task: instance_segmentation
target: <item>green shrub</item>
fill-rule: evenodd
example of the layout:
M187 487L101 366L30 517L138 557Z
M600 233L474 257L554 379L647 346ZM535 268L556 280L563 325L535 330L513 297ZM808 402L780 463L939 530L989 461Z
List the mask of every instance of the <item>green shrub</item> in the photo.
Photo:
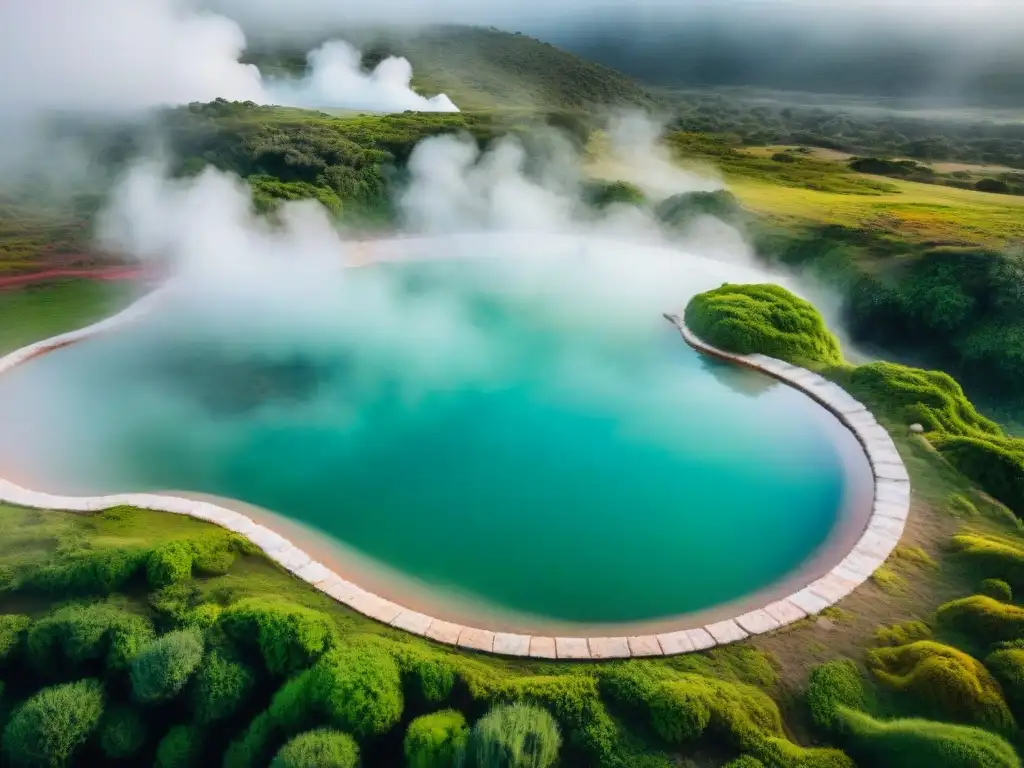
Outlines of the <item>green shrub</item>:
M408 694L416 703L424 705L436 705L450 700L456 677L456 670L449 658L429 649L424 649L419 644L404 643L393 647L393 654L405 681Z
M256 641L268 670L275 676L285 677L309 666L333 643L335 635L334 626L327 615L300 605L266 598L248 598L233 604L222 612L220 624L229 637L244 646Z
M131 548L107 548L76 554L42 566L26 575L19 586L23 589L64 596L69 595L107 595L125 590L139 575L148 553L143 549Z
M196 676L193 691L193 710L199 723L206 724L229 717L239 711L251 695L255 687L256 679L253 671L243 664L228 658L219 650L214 650L207 654Z
M272 723L284 733L293 734L312 726L319 715L322 719L323 709L315 698L313 688L314 670L310 669L285 682L273 696L268 710Z
M664 740L675 745L681 745L699 738L707 727L711 717L711 708L704 691L687 682L664 682L656 687L648 704L654 730Z
M152 627L147 619L110 603L67 605L36 621L29 630L26 642L28 658L33 667L42 675L58 677L68 673L79 673L104 666L109 670L118 671L127 669L133 656L154 637Z
M1010 586L1005 580L990 578L982 580L979 590L980 594L986 595L994 599L1007 603L1012 602L1012 590Z
M583 198L586 203L597 208L602 209L613 204L621 204L639 206L646 205L647 199L643 192L636 186L628 182L621 181L591 181L584 185L583 192Z
M952 465L965 476L1008 507L1019 517L1024 516L1024 441L1005 439L988 439L980 437L951 435L930 438L932 443Z
M134 698L142 703L151 703L170 699L180 693L198 666L203 656L203 639L199 633L191 630L182 630L169 633L152 642L136 655L131 666L131 685Z
M102 719L100 726L100 746L105 756L110 759L116 760L130 757L138 752L144 744L146 739L146 730L145 723L140 715L136 710L126 707L117 707L107 712Z
M0 615L0 663L11 662L15 661L22 652L28 628L31 624L31 620L26 616L12 614Z
M931 641L919 641L906 646L872 649L867 655L868 666L877 679L888 687L912 695L922 704L943 717L956 721L1008 730L1015 726L1014 719L996 682L982 664L967 654L954 648Z
M362 739L385 733L397 724L403 711L403 699L400 676L395 661L381 648L368 646L336 649L324 655L312 669L309 692L315 707L325 715L331 724Z
M962 494L952 494L949 499L949 508L952 513L958 517L967 517L971 518L978 517L980 514L975 504Z
M752 756L744 755L726 764L723 768L765 768L764 763Z
M519 703L495 707L476 723L472 730L469 742L469 752L476 768L547 768L556 762L561 744L561 735L557 724L552 716L546 710L530 705Z
M149 552L146 563L147 580L151 589L159 589L169 585L186 581L192 576L192 569L195 553L189 543L180 541L171 541L159 545Z
M95 680L84 680L43 689L31 697L14 713L3 732L2 750L11 766L60 766L67 763L75 749L84 743L97 726L103 713L104 697L102 686Z
M937 620L940 624L985 643L992 643L1024 637L1024 608L1002 603L988 596L976 595L948 602L939 607L936 613Z
M171 728L157 746L155 768L192 768L198 764L202 749L201 734L197 727L185 725L176 725Z
M930 638L932 634L931 628L926 624L920 621L906 621L887 627L881 627L877 628L874 635L876 643L883 646L896 646L905 645L916 641Z
M274 724L273 719L267 711L253 719L241 737L230 744L225 754L223 762L223 768L249 768L256 765L266 764L274 746L279 743L283 735L281 729Z
M879 721L863 713L840 708L838 715L838 728L849 751L861 765L883 768L1020 768L1021 763L1012 747L1000 737L979 728L915 719Z
M954 536L951 541L951 549L963 559L969 562L979 571L989 574L994 574L1008 583L1011 587L1024 588L1024 543L1005 537L975 533L963 533Z
M737 285L725 284L719 288L694 296L686 307L685 320L689 328L703 340L726 351L742 354L759 353L798 364L816 363L837 366L843 362L838 341L827 329L821 316L811 304L779 286L769 284Z
M218 576L226 574L234 563L235 555L232 551L225 549L210 549L205 551L201 551L195 556L192 566L194 571L200 576Z
M1019 718L1024 712L1024 649L1018 648L1009 648L996 651L988 655L985 660L985 665L999 683L1008 702L1015 713Z
M464 717L460 712L453 710L446 710L416 718L409 724L404 740L404 753L408 768L450 768L457 765L465 751L469 736L469 730Z
M670 197L659 203L655 211L658 219L672 228L685 229L701 216L711 216L733 224L741 222L744 216L743 208L735 197L725 189L711 192L693 192L681 193Z
M319 729L298 735L285 744L270 763L271 768L355 768L359 763L359 750L354 740L343 732L326 729Z
M854 662L845 659L830 661L815 668L809 677L807 701L812 721L816 727L824 731L831 730L838 710L842 706L854 709L863 709L866 703L863 680Z
M878 362L858 366L851 371L847 387L850 393L874 410L904 424L921 423L926 430L958 435L983 434L1001 436L1001 431L995 423L979 414L953 378L942 372L924 370L886 362Z

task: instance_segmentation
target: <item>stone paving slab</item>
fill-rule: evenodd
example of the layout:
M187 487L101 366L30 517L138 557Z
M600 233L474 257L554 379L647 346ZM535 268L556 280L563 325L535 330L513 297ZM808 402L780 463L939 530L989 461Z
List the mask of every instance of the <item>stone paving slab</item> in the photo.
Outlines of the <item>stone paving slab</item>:
M604 638L589 638L588 642L589 646L590 656L593 659L610 659L629 658L631 654L628 641L626 637L606 637Z
M304 551L292 545L284 549L268 554L269 558L277 562L287 570L297 575L297 572L312 562L310 556Z
M307 582L314 585L326 580L333 575L332 571L322 564L313 560L295 572L298 577Z
M675 655L689 653L697 649L686 630L682 630L676 632L666 633L657 635L656 638L665 655ZM714 645L713 639L710 644Z
M425 635L430 626L433 621L433 617L411 610L403 610L390 624L395 627L417 635Z
M361 591L349 599L347 603L350 607L367 616L389 625L404 609L400 606L376 595L365 591Z
M346 604L357 594L363 591L355 585L335 575L318 584L318 588L339 602Z
M834 604L852 592L861 582L839 576L833 571L811 584L809 588L812 592L829 601L830 604Z
M746 638L748 634L736 621L731 619L707 625L704 628L715 640L719 644L726 644L739 641Z
M808 615L814 615L829 607L833 603L811 591L810 588L805 588L790 596L788 600L797 606Z
M493 648L493 653L509 656L529 656L531 639L530 635L525 635L501 632L494 633Z
M493 651L494 633L489 630L465 627L461 633L457 643L458 647L489 653Z
M905 520L875 514L872 519L867 529L868 532L873 532L882 535L889 535L894 537L898 540L902 535L905 525Z
M437 619L434 620L425 632L425 636L438 642L454 646L458 641L460 635L464 628L461 625Z
M628 638L628 644L631 656L636 657L653 657L665 655L656 635L645 635L643 636L633 636Z
M780 628L780 622L763 609L759 609L747 613L740 616L735 619L736 623L745 631L751 635L760 634Z
M876 478L909 482L909 475L905 467L902 463L898 464L888 463L875 463L873 467Z
M586 638L555 637L557 659L590 659L590 653L588 643Z
M531 658L553 659L557 659L556 644L555 639L550 637L534 636L530 638L529 654Z
M782 625L790 624L803 619L807 616L807 612L798 606L791 599L784 599L768 605L764 610Z

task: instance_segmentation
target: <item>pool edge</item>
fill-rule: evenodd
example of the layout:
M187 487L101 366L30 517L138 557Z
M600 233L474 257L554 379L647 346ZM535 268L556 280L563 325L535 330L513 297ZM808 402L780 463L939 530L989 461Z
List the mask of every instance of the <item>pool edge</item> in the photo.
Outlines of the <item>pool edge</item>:
M770 632L816 614L846 597L864 582L883 564L900 540L910 509L910 477L890 436L867 409L838 385L811 371L762 355L736 355L709 345L693 334L678 315L663 315L677 327L684 341L698 352L758 370L806 394L837 417L855 437L869 460L874 483L873 508L860 538L843 560L821 577L788 596L736 616L701 627L644 635L616 637L556 637L499 632L448 622L408 608L367 591L341 577L278 534L238 512L211 503L160 494L120 494L92 497L61 496L28 490L0 477L0 501L17 506L75 512L93 512L121 505L185 515L212 523L245 537L286 570L351 609L389 626L458 648L506 656L567 660L600 660L678 655L736 642L758 634ZM0 357L0 375L36 357L134 321L151 310L172 286L165 286L150 293L117 314L86 327L33 343Z

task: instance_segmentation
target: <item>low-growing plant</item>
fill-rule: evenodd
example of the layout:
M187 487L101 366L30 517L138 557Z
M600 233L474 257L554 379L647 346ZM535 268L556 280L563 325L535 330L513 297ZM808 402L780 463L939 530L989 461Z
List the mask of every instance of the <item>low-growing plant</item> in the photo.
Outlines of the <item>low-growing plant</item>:
M230 717L240 710L253 692L256 682L255 674L249 667L226 656L222 651L215 649L207 654L195 678L193 690L193 710L198 723L207 724Z
M982 573L992 575L1007 582L1011 588L1024 588L1024 542L1007 536L987 535L979 533L960 533L951 538L950 548L962 559L969 563Z
M88 679L43 689L28 699L13 715L4 729L1 742L3 754L11 766L60 766L67 762L74 751L84 743L96 728L103 714L104 696L101 684L95 680Z
M330 618L321 612L295 604L268 598L248 598L230 605L222 612L219 624L228 636L244 647L256 642L268 670L275 676L285 677L307 667L329 648L334 641L336 633Z
M888 721L879 721L864 713L841 707L837 714L837 731L844 744L860 765L882 768L1020 768L1021 763L1012 746L997 735L979 728L917 719L903 719Z
M888 627L878 627L874 635L876 643L882 646L899 646L930 638L932 634L931 628L922 621L911 620L892 625Z
M1016 726L999 686L982 664L967 654L954 648L931 641L923 640L899 647L873 649L867 653L868 667L879 681L888 687L914 696L922 706L931 709L944 718L966 723L982 725L1006 731Z
M982 580L979 586L979 593L985 595L1002 602L1008 603L1012 602L1012 589L1006 581L999 579L990 578Z
M1004 603L983 595L975 595L948 602L939 607L936 613L937 620L940 624L984 643L994 643L1024 637L1024 608Z
M864 709L866 702L863 680L854 662L847 659L829 661L817 667L811 673L808 684L807 701L813 724L824 732L832 729L839 708Z
M157 639L141 650L131 662L131 685L134 698L141 703L153 703L173 698L181 692L197 668L203 656L203 638L197 631L181 630L168 633Z
M19 584L20 589L58 595L108 595L125 589L138 577L147 558L146 550L138 548L119 548L113 547L77 553L42 566L26 574Z
M955 516L971 518L978 517L980 513L975 504L962 494L952 494L949 499L948 508Z
M355 741L345 732L327 729L317 729L299 735L293 738L280 749L270 764L270 768L355 768L359 763L359 750Z
M725 764L724 768L765 768L764 763L756 758L748 755L744 755Z
M994 651L985 658L985 665L999 683L1005 696L1013 711L1019 718L1024 712L1024 648L1008 648Z
M551 714L542 708L520 703L496 706L474 725L469 740L469 750L470 758L476 768L548 768L556 762L561 744L561 735L557 724Z
M28 628L31 624L31 620L26 616L14 614L0 615L0 664L9 663L16 661L23 649Z
M404 754L408 768L449 768L458 765L465 751L469 736L469 729L462 713L455 710L446 710L415 718L407 728L404 740Z
M104 714L100 724L100 746L105 756L113 761L133 757L143 746L146 739L146 724L138 710L123 706L111 709Z
M195 554L192 548L187 542L179 541L170 541L159 545L151 550L148 554L146 562L147 581L152 589L157 589L185 581L191 577L193 562Z
M397 724L403 711L403 695L398 667L391 656L377 646L356 646L336 649L324 655L311 670L309 692L315 707L324 714L331 724L362 739L385 733Z
M199 759L202 752L201 732L195 726L187 725L174 725L161 740L157 746L155 768L191 768L199 764Z

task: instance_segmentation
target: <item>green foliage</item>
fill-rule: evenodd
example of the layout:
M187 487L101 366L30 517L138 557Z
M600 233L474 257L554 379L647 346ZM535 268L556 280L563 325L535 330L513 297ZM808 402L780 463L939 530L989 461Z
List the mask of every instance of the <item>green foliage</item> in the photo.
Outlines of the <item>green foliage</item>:
M153 636L152 627L147 619L111 603L71 604L58 609L35 622L28 632L26 645L28 658L34 669L42 675L59 677L94 670L126 670L132 658Z
M542 708L520 703L495 707L474 725L469 740L469 752L475 768L548 768L556 762L561 744L561 735L557 724L551 714Z
M12 662L18 658L23 648L27 631L32 621L26 616L13 614L0 615L0 664Z
M952 494L949 499L949 508L952 513L959 517L967 517L971 518L978 517L980 513L974 503L961 494Z
M664 682L653 690L653 694L647 702L654 731L669 744L680 745L697 739L703 734L711 719L711 708L704 691L689 681Z
M183 725L176 725L171 728L157 746L155 768L191 768L199 763L202 747L201 733L195 726Z
M996 575L1013 587L1024 588L1024 544L1020 540L1007 537L977 533L963 533L953 536L950 547L961 558L972 564L979 572Z
M950 435L930 439L947 460L965 476L1008 506L1019 517L1024 515L1024 441L1013 439L1000 440Z
M878 627L875 632L875 640L878 645L887 646L899 646L930 638L932 634L931 628L925 623L918 621L908 621L885 627Z
M1008 648L995 651L987 656L985 660L985 665L999 683L1007 700L1015 714L1019 717L1024 713L1024 649L1018 648Z
M234 560L233 550L238 549L244 551L250 547L237 537L220 535L199 539L175 540L164 542L150 550L146 557L146 568L147 580L151 589L158 589L181 583L191 578L194 572L203 575L221 575L227 572Z
M755 757L744 755L726 764L723 768L765 768L763 763Z
M359 763L359 750L354 740L344 732L325 729L319 729L298 735L285 744L270 763L271 768L355 768Z
M141 650L132 661L131 670L132 693L136 700L143 703L153 703L173 698L180 693L195 671L203 657L203 639L199 633L191 630L179 630L163 635Z
M223 764L224 768L249 768L254 765L265 764L275 744L279 742L281 735L281 729L274 724L272 716L267 711L253 719L241 737L230 744L225 754Z
M850 659L830 661L815 668L809 677L807 699L813 724L824 732L832 729L839 707L863 709L866 705L863 679L855 664Z
M404 678L406 694L418 705L435 705L444 703L450 699L456 678L456 668L450 657L438 654L431 648L415 643L409 643L396 646L390 649Z
M343 204L337 193L329 187L319 186L302 181L286 182L269 175L253 175L248 180L252 192L254 208L260 213L269 213L275 211L281 202L311 199L321 203L333 216L339 216L342 212Z
M75 751L87 739L97 726L103 713L104 697L102 686L95 680L83 680L76 682L45 688L31 697L14 714L3 731L2 751L11 766L63 766Z
M620 181L591 181L584 186L583 193L583 200L588 204L597 208L602 209L613 204L621 204L642 207L647 204L647 198L639 188L629 182L618 180Z
M215 649L207 654L196 676L193 691L193 709L198 723L207 724L232 716L241 709L254 690L256 681L253 671L243 664L226 657L222 651Z
M404 753L408 768L450 768L457 765L466 748L469 736L469 729L462 713L455 710L446 710L415 718L408 726L404 740Z
M389 654L374 645L336 649L324 655L313 668L309 684L309 691L315 707L325 715L331 724L362 739L385 733L399 721L403 710L401 681L397 665Z
M334 642L335 630L331 620L323 613L295 604L269 598L250 598L236 602L222 612L220 623L226 634L242 646L250 645L255 639L268 670L274 675L283 677L310 666Z
M674 195L659 203L655 212L658 219L665 225L678 229L684 229L703 216L711 216L732 224L740 223L744 217L744 210L736 198L725 189L711 192L687 192Z
M1000 601L1008 603L1012 602L1012 589L1006 581L1000 579L990 578L982 580L979 586L979 593Z
M838 712L837 729L849 751L861 765L877 766L877 768L1020 768L1021 763L1012 747L999 736L979 728L915 719L880 721L860 712L842 708Z
M931 641L923 640L905 646L873 649L867 653L867 663L875 677L887 687L914 696L922 706L947 719L965 723L982 725L1001 730L1008 730L1015 727L1014 719L1003 697L999 686L982 664L967 654L954 648Z
M136 580L147 557L146 550L134 548L108 548L74 554L44 565L27 574L18 588L57 595L107 595L123 590Z
M136 754L144 745L146 738L146 724L138 711L127 707L118 707L107 711L104 715L100 724L100 746L105 756L112 760L128 758Z
M985 643L992 643L1024 637L1024 609L997 601L990 597L981 595L975 595L945 603L937 609L936 618L940 624Z
M779 286L769 284L751 285L726 285L695 296L686 307L685 320L690 329L705 341L727 351L742 354L759 353L798 364L810 363L836 365L843 363L838 341L828 330L820 315L812 305Z

